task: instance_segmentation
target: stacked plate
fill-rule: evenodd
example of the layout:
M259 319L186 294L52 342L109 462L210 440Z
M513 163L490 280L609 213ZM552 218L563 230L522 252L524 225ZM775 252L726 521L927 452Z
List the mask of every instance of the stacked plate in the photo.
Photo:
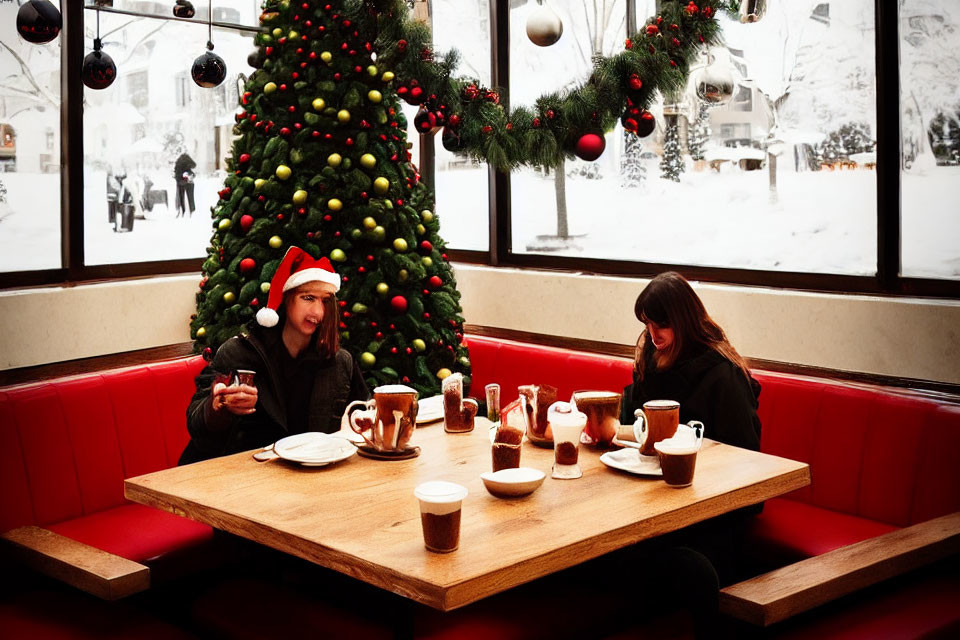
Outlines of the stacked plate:
M277 441L273 448L274 453L282 459L298 463L305 466L325 466L345 459L355 454L357 450L355 445L343 437L319 432L308 432L290 436Z

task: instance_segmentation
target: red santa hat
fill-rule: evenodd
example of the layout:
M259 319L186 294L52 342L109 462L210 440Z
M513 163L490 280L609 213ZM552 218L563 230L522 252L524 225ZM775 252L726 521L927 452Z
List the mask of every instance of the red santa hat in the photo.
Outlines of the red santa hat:
M279 322L279 316L277 312L280 307L285 292L310 282L324 282L334 286L335 292L339 291L341 278L334 270L329 258L323 257L318 260L313 259L307 252L296 246L290 246L271 281L267 306L259 310L256 315L257 322L264 327L273 327Z

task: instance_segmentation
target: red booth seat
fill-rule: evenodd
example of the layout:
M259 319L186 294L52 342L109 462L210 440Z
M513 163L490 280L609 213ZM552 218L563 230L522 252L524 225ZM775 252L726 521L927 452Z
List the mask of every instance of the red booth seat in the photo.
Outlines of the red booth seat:
M165 512L127 502L123 496L123 479L174 466L187 442L185 409L193 392L193 378L203 366L203 358L195 357L106 372L83 375L0 389L0 487L0 533L27 525L38 525L75 540L128 559L153 566L168 554L212 539L212 528Z

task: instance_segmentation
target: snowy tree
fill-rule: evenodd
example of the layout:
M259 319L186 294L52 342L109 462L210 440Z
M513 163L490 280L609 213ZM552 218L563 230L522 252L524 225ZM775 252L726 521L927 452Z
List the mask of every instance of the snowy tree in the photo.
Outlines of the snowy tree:
M949 113L940 113L931 122L929 133L929 137L932 149L939 165L960 165L960 111L954 111Z
M830 164L842 160L847 160L852 154L874 151L876 144L871 134L869 124L852 122L844 124L839 128L829 133L823 143L815 148L815 153L821 164L825 163Z
M633 133L625 132L625 138L624 151L621 157L620 174L620 186L624 188L634 188L641 187L646 178L647 169L641 157L643 146L641 140Z
M675 121L668 126L663 147L663 155L660 163L660 167L662 171L661 177L676 182L680 181L680 174L685 170L679 142L679 131L677 123Z
M698 115L694 123L688 139L688 147L692 160L703 160L705 148L712 134L712 132L709 121L709 107L705 104L701 104Z

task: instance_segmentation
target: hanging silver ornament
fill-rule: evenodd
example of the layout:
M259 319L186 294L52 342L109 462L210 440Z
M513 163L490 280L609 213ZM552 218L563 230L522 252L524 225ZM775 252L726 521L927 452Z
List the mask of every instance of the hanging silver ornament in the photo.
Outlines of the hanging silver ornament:
M217 86L222 83L226 76L226 64L222 58L213 52L213 43L209 41L207 45L208 51L196 58L192 65L191 74L192 78L197 85L204 88L212 88Z
M716 60L713 55L707 53L707 64L695 74L695 84L697 96L707 104L713 106L729 103L733 95L735 86L734 78L729 66Z
M526 32L528 37L534 44L544 47L549 46L557 42L560 38L563 32L563 24L560 18L550 8L543 4L530 15L526 24Z
M757 22L763 18L767 9L767 0L742 0L740 4L739 13L739 19L741 23L752 23Z

